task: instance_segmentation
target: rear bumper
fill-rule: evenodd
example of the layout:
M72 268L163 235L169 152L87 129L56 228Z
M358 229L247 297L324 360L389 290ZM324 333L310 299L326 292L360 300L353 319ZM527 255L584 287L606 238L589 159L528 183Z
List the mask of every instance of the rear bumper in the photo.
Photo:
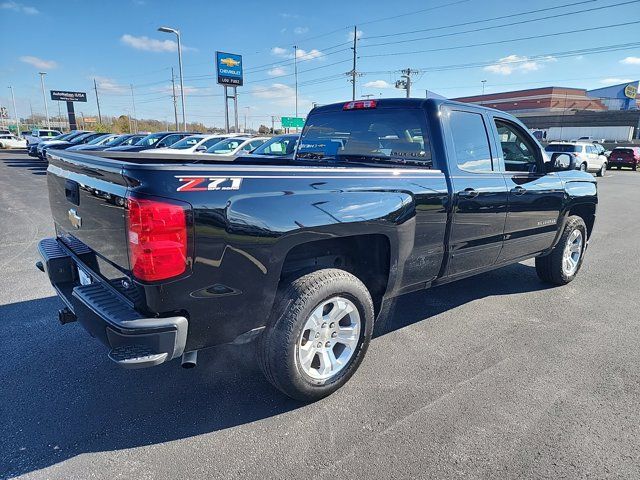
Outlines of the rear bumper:
M183 355L187 337L188 323L187 318L180 316L162 318L146 317L135 310L131 302L116 291L113 287L89 270L79 257L68 249L55 238L48 238L40 241L38 247L43 263L44 270L53 286L62 300L84 328L92 335L110 348L109 356L111 360L125 368L141 368L157 365ZM78 267L91 277L92 283L85 285L80 284ZM86 249L86 254L91 255L91 251Z

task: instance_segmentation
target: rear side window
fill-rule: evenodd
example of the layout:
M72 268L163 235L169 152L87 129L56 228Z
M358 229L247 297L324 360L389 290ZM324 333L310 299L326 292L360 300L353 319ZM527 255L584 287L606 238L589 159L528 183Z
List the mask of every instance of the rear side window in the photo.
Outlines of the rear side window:
M493 171L491 154L486 126L482 115L476 113L454 110L450 112L449 123L454 146L457 165L462 170L474 173L484 173Z
M430 142L423 109L372 108L368 109L321 112L310 115L307 119L299 144L296 157L300 159L310 159L345 162L371 163L408 164L432 168L432 158Z

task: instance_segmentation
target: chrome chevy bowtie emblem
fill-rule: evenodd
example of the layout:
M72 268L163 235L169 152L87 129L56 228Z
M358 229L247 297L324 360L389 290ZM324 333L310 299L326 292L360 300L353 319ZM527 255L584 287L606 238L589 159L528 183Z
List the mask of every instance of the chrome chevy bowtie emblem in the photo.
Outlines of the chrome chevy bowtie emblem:
M75 209L69 209L68 213L68 217L71 224L77 229L81 228L82 224L82 219L77 213Z

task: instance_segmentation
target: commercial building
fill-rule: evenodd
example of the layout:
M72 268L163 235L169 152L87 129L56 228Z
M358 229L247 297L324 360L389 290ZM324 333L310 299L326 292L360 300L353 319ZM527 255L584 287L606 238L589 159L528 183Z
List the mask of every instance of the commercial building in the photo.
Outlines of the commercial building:
M519 118L532 130L537 132L540 138L547 140L566 140L582 136L588 136L603 140L626 142L640 138L640 108L637 81L592 90L561 87L547 87L456 98L454 100L486 106L509 112Z

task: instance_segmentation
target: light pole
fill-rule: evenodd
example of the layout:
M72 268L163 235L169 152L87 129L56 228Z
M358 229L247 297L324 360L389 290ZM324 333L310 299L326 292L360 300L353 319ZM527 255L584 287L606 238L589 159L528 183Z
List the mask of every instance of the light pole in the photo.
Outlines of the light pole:
M41 85L46 117L47 124L47 128L50 129L50 122L48 110L48 107L46 99L44 81L44 76L48 73L44 72L39 72L40 77L41 81Z
M20 127L18 114L17 112L15 100L13 88L12 86L7 87L11 90L12 101L13 105L16 123L17 135L19 137L21 132L20 131Z
M295 117L298 117L298 82L297 61L297 51L298 47L294 45L294 62L295 84Z
M184 85L183 80L182 54L181 47L181 38L180 31L169 27L164 26L159 28L158 27L158 31L166 33L172 33L176 35L177 39L178 48L179 66L180 84L180 88L182 108L183 126L183 130L186 131L187 130L187 126L185 110Z
M481 105L484 101L485 89L485 85L487 81L486 78L485 80L481 80L482 86L482 97L483 97L481 101L480 100Z

